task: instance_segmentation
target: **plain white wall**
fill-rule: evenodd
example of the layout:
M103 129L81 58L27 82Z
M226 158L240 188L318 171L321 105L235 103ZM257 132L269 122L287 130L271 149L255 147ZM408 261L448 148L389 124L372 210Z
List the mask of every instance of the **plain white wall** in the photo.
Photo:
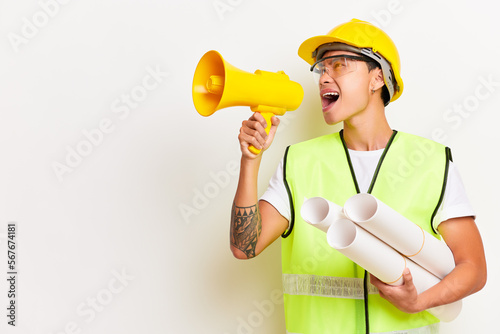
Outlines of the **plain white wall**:
M247 107L224 109L208 118L200 117L192 105L191 84L197 62L207 50L218 49L227 61L244 70L284 71L305 88L306 96L300 108L285 115L276 140L263 159L259 183L261 194L288 144L340 129L323 125L318 96L306 64L296 55L300 43L354 17L378 23L393 38L400 52L405 90L401 98L386 109L393 128L431 138L440 132L439 140L451 147L473 205L485 245L489 267L489 282L483 291L465 300L463 312L456 321L442 326L442 333L485 332L496 326L496 302L500 297L496 284L499 280L497 207L500 183L496 171L500 91L498 4L492 1L368 0L336 1L152 0L68 0L4 1L0 2L0 255L0 268L6 268L6 223L18 222L18 269L17 328L8 327L6 315L0 315L2 332L39 334L74 333L284 333L279 241L251 262L234 260L229 250L229 216L235 188L240 154L237 136L241 122L252 114ZM3 313L8 304L6 279L0 279L0 305Z

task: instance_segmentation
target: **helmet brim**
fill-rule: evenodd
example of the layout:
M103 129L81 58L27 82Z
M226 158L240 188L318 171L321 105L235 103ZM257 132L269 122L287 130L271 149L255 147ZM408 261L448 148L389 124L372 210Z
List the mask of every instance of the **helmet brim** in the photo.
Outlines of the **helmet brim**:
M325 35L320 36L316 36L308 39L301 44L298 50L298 55L309 64L312 65L316 60L315 50L321 45L325 44L334 43L336 42L354 46L350 43L342 39Z

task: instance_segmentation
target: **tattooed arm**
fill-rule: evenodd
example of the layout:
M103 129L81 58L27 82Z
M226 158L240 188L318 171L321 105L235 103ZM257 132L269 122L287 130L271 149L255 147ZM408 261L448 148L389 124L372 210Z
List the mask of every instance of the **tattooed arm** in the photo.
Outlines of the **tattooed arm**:
M256 256L255 251L258 239L262 230L262 221L258 205L255 205L247 207L238 207L233 203L231 218L231 230L230 234L231 246L243 252L248 259Z
M280 236L288 227L288 220L279 214L279 213L272 205L267 202L262 200L257 203L257 186L248 186L246 180L242 180L242 175L246 174L243 167L240 176L240 181L231 212L230 241L230 246L234 256L240 259L249 259L255 257ZM248 203L254 201L254 205L240 204L241 203Z
M270 203L263 201L258 202L257 188L258 174L263 152L269 147L279 122L277 118L273 116L273 126L268 137L264 131L265 121L261 115L256 113L247 121L243 122L239 137L242 154L239 181L231 212L230 241L231 250L236 258L247 259L255 257L282 234L288 226L288 222ZM248 149L249 144L263 151L257 155L250 153Z

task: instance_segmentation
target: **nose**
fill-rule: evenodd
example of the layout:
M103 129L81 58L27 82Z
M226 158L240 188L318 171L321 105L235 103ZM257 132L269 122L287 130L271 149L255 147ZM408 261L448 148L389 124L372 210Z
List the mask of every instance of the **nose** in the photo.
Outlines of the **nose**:
M328 73L328 71L324 70L321 75L319 79L319 84L331 83L333 79L332 78Z

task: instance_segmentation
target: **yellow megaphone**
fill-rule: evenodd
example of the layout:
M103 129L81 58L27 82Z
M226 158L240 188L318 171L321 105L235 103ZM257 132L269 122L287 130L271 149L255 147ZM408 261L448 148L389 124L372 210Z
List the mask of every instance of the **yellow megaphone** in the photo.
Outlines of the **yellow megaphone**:
M304 92L300 84L293 82L282 70L276 73L256 70L254 74L240 70L226 62L218 52L213 50L206 53L200 60L195 71L192 88L193 101L196 109L202 116L210 116L217 110L233 106L249 106L252 111L261 113L267 122L266 133L269 133L271 125L271 116L276 115L284 115L285 111L296 110L300 105L303 98ZM249 149L253 154L257 154L261 151L250 145Z

